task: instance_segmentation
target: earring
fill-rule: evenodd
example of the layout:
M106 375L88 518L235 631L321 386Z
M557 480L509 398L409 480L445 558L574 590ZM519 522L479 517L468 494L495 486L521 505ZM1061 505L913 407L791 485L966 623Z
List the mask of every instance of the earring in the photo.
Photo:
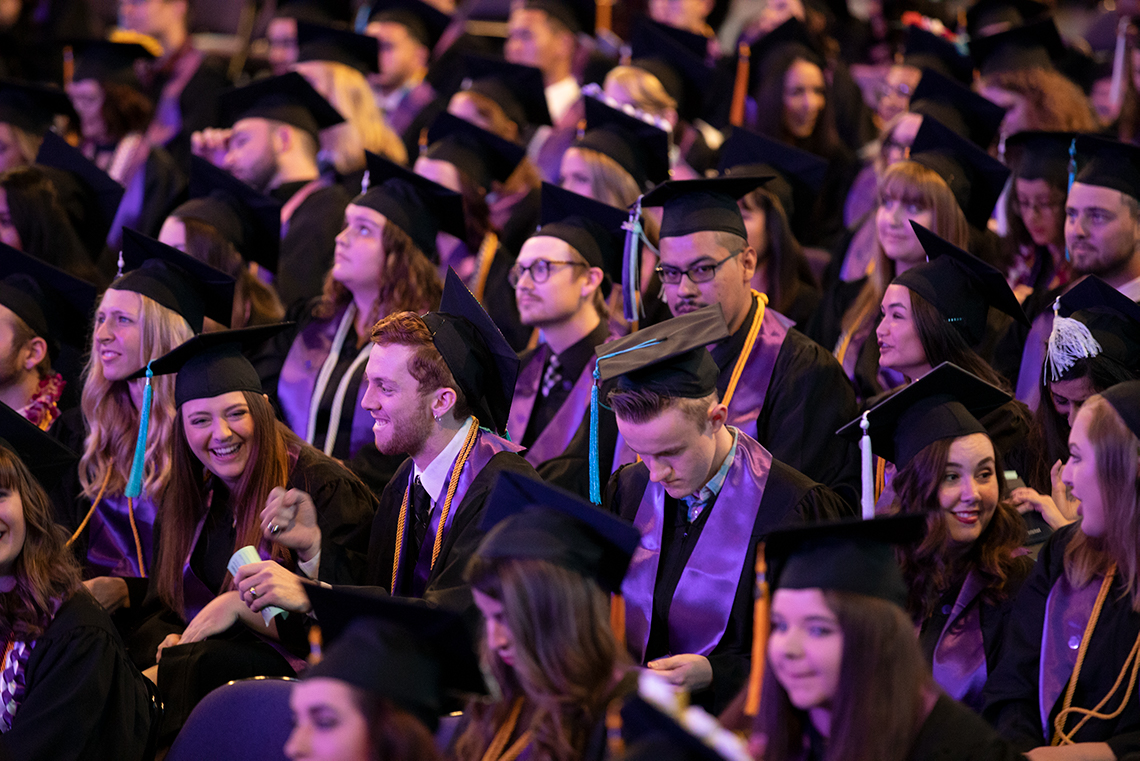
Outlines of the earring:
M441 417L439 416L435 416L434 419L437 424L439 424L441 421Z

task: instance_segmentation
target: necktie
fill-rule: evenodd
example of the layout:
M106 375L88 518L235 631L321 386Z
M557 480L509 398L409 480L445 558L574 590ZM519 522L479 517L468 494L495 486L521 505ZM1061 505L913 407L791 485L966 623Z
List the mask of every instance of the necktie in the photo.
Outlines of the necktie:
M417 557L430 524L431 510L431 499L417 476L414 483L412 491L413 523L414 550Z
M542 379L541 393L543 397L549 396L549 394L562 379L560 368L560 363L557 356L552 354L549 360Z

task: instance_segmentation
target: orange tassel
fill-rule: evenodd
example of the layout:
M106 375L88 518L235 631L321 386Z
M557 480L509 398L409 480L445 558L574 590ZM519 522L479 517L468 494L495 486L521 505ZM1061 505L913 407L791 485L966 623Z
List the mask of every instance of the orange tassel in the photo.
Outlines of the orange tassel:
M596 0L596 11L595 34L612 31L612 20L613 0Z
M760 542L757 548L757 556L755 568L756 578L756 597L754 605L754 625L751 669L748 682L744 714L749 717L757 717L760 707L761 689L766 659L766 652L770 626L770 611L769 586L766 578L767 570L765 555L765 542Z
M743 42L739 44L737 68L730 113L730 123L734 126L742 126L744 122L746 100L748 92L750 68L750 46Z
M626 611L624 597L619 593L611 595L610 626L616 640L622 649L626 649Z

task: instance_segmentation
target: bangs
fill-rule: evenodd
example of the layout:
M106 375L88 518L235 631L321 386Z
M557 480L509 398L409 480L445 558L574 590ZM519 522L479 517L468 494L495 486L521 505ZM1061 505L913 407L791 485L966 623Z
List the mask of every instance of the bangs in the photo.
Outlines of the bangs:
M885 173L879 185L879 195L880 203L891 200L918 206L924 209L934 209L936 192L941 189L949 193L945 182L936 172L910 160L893 164Z

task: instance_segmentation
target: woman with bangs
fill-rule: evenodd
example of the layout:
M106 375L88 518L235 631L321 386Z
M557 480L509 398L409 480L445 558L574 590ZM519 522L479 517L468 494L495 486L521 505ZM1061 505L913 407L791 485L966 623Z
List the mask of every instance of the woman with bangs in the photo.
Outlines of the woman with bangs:
M1134 687L1140 631L1140 471L1137 454L1140 450L1140 382L1129 380L1087 400L1078 413L1069 437L1070 456L1061 478L1080 502L1081 521L1058 529L1048 541L1014 606L1004 656L987 685L985 717L1029 759L1121 758L1140 749L1140 704Z

